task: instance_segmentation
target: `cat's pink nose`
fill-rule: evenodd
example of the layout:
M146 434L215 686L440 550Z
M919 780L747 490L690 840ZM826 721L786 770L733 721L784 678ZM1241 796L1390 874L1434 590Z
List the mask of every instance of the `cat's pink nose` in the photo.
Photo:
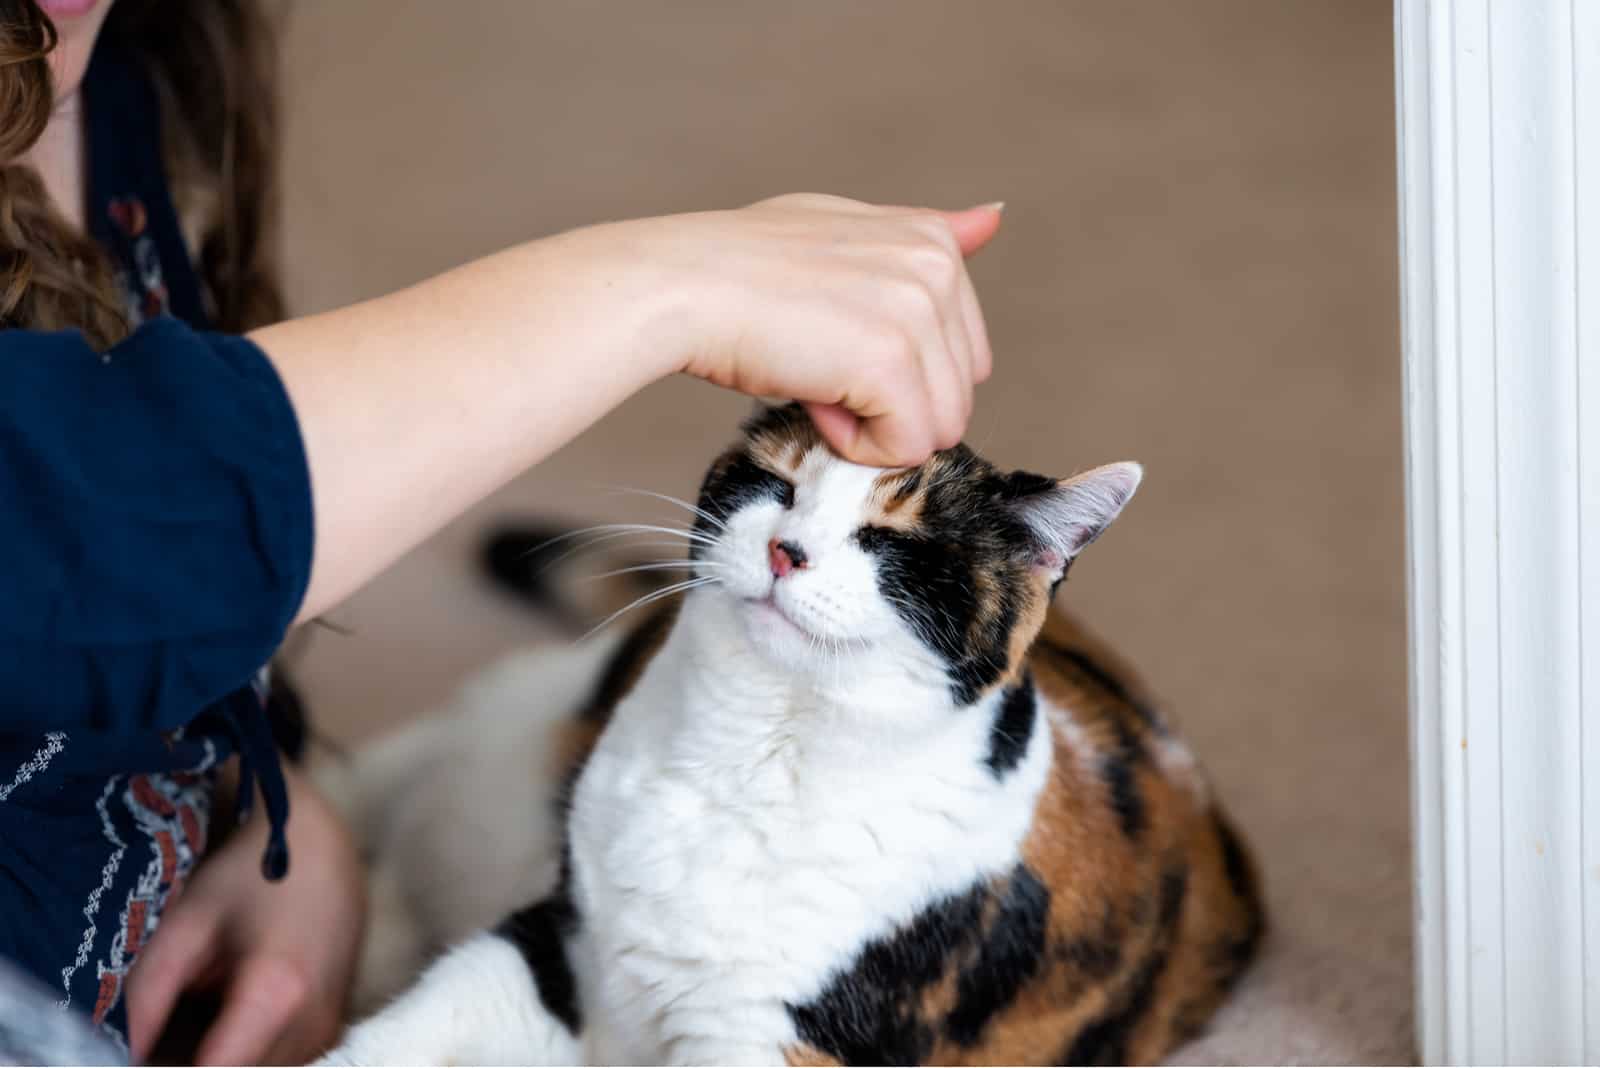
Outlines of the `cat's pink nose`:
M768 550L771 573L779 579L798 569L806 568L808 561L806 555L802 549L795 543L774 538L769 542Z

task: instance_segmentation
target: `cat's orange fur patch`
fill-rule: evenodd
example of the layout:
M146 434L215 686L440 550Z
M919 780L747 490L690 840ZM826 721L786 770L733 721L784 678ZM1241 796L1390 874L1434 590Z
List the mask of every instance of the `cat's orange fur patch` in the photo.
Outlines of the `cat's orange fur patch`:
M792 477L806 456L812 449L825 446L822 437L808 418L801 417L788 423L779 430L756 434L740 449L735 449L730 455L745 453L758 464L777 473Z

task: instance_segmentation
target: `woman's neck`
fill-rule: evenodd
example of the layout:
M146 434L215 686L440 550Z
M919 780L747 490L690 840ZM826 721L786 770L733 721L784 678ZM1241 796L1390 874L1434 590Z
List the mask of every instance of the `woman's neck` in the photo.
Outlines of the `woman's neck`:
M57 101L52 116L43 133L24 159L37 170L54 204L79 230L86 227L85 156L80 93L75 92Z

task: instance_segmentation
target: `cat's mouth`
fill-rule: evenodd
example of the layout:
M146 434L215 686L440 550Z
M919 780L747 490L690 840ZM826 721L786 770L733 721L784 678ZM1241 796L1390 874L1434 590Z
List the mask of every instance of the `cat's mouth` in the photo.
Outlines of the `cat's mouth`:
M798 621L776 601L775 590L769 590L764 596L746 598L746 603L758 622L773 626L812 641L827 641L826 637L818 634Z

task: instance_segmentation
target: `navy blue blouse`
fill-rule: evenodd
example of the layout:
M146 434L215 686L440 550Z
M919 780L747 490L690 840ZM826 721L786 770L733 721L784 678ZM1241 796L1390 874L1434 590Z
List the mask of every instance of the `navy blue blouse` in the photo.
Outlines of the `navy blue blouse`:
M203 291L185 249L163 169L155 97L135 60L104 39L85 78L90 228L118 264L135 330L107 352L95 352L78 332L0 331L0 741L0 954L55 990L61 1007L84 1014L120 1045L126 1032L121 984L160 913L205 851L214 769L229 755L241 755L241 798L257 776L275 833L263 866L272 878L288 863L281 834L288 806L264 708L264 670L301 604L310 570L313 528L309 474L295 415L272 365L249 340L206 331Z

